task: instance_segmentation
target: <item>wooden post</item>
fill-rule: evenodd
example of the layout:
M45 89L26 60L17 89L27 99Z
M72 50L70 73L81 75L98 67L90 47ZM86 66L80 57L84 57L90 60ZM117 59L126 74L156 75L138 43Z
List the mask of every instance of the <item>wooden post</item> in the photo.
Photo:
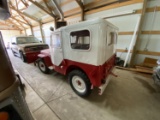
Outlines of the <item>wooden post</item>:
M30 24L30 29L33 36L34 36L34 33L33 28Z
M143 3L142 11L140 20L140 24L138 30L137 38L135 42L135 44L133 48L133 53L131 55L131 59L130 64L131 68L133 66L136 54L138 42L138 40L140 37L142 30L142 28L144 17L146 10L147 4L147 0L144 0Z
M44 33L42 28L42 24L40 23L39 23L41 35L42 37L42 42L45 43Z
M25 28L24 30L26 37L27 35L26 29Z

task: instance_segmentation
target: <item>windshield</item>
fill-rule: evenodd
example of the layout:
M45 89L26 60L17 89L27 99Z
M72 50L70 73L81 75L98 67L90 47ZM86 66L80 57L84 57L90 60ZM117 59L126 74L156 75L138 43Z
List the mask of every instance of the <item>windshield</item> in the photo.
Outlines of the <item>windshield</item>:
M17 39L17 44L21 44L34 43L39 43L39 40L37 38L33 37L20 37L18 38Z

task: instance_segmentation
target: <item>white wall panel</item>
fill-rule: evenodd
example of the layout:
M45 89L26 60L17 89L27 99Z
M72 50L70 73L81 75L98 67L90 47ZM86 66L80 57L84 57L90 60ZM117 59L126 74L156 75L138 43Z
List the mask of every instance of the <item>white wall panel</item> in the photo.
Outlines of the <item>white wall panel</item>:
M9 41L10 43L10 41L12 37L20 35L20 31L16 30L0 30L2 34L4 42L6 45Z
M137 54L136 57L136 58L134 62L136 64L144 63L143 62L146 57L156 59L160 59L160 57L158 56L145 55L141 54Z
M26 30L27 35L32 35L31 30L29 29Z
M143 26L143 28L141 29L149 31L150 30L160 30L160 12L159 11L155 13L155 18L153 22L153 15L154 13L153 12L147 13L145 15Z

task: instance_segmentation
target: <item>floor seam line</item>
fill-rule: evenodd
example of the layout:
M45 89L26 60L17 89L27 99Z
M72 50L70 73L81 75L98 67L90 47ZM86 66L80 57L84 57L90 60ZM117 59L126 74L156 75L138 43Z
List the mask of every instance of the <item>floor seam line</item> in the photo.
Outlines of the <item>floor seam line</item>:
M18 71L16 67L16 71L17 70L20 75L20 77L22 77L23 78L33 90L42 100L49 108L59 119L60 120L61 120L59 116L51 109L47 103L48 102L45 102L41 96L36 92L30 84L31 83L28 83L28 81L20 74L19 69Z

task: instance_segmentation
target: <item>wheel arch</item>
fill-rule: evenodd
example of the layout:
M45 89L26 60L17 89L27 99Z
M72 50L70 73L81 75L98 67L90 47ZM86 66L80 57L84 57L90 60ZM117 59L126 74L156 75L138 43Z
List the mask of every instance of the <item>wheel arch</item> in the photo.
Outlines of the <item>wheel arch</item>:
M67 69L66 71L66 75L68 75L71 71L75 70L79 70L86 74L88 78L88 76L87 73L81 68L78 66L74 65L70 65Z

